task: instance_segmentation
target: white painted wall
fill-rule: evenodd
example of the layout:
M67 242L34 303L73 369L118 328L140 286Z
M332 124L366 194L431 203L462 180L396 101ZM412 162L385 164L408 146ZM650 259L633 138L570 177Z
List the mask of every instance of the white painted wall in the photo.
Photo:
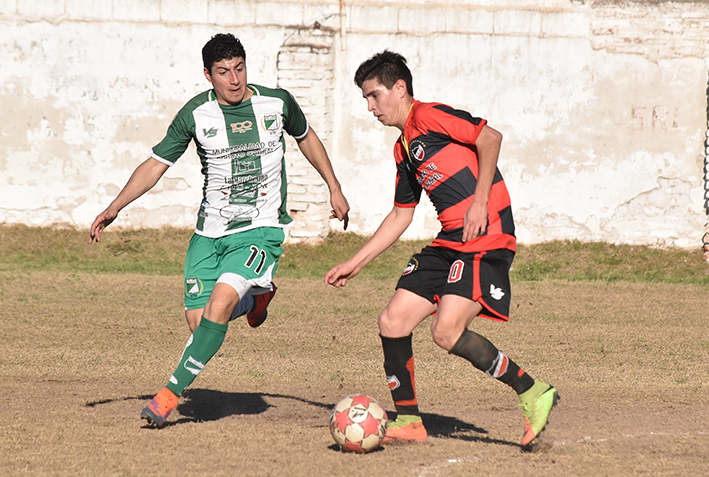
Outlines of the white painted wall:
M351 76L361 61L387 47L409 58L417 100L444 102L485 118L506 136L499 164L511 193L521 243L572 238L641 244L701 245L706 223L704 173L709 57L709 3L672 3L593 6L582 1L466 0L451 2L345 0L343 25L340 21L340 1L114 0L0 0L0 222L36 225L66 223L85 228L121 189L134 169L162 137L172 116L186 100L208 87L201 70L201 46L216 32L231 31L245 42L250 82L273 86L279 79L277 59L283 45L293 41L295 29L319 23L324 34L333 36L334 87L328 113L332 132L323 137L352 208L351 231L370 235L392 206L394 171L391 150L397 134L380 126L369 114ZM191 225L201 193L202 180L195 154L189 150L154 190L128 207L115 224L126 226ZM406 237L433 237L439 227L429 203L423 203Z

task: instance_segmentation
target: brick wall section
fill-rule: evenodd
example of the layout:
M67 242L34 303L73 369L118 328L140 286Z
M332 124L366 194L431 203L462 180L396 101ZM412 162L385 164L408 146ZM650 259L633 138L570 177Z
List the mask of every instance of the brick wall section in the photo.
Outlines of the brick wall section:
M312 128L318 135L328 151L332 151L332 120L334 81L334 59L332 50L335 34L333 30L316 27L310 28L294 29L278 53L278 86L287 90L293 95L301 106ZM286 159L289 192L288 210L297 222L288 232L287 240L296 241L319 242L326 236L329 230L329 215L330 209L328 188L318 173L299 152L295 141L288 136Z
M705 5L668 2L655 5L637 3L630 3L620 6L610 5L594 8L591 15L590 29L592 45L598 49L604 49L613 53L640 54L653 61L670 58L693 57L709 58L709 42L707 38L709 30L709 12Z

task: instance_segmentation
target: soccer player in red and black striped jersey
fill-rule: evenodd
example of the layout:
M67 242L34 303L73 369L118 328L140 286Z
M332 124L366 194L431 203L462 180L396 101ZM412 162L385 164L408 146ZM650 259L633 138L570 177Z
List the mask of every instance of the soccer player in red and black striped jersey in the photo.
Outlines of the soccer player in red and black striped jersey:
M369 241L350 259L332 268L325 277L326 284L341 288L367 264L394 243L409 226L422 192L426 192L436 209L442 228L432 244L412 257L398 282L394 296L379 316L379 329L384 352L384 367L397 414L396 420L389 423L386 440L423 441L428 437L419 412L415 389L412 332L428 315L433 315L431 330L434 342L450 353L468 360L476 368L512 387L518 395L524 409L524 430L522 445L530 445L544 428L551 410L560 395L552 385L534 379L484 337L468 329L474 317L479 316L499 321L508 321L510 298L509 270L517 247L509 193L497 166L502 136L483 119L440 103L424 103L414 99L411 73L402 55L386 50L361 63L355 75L355 81L367 102L368 108L382 125L399 128L401 135L393 148L397 169L394 206Z

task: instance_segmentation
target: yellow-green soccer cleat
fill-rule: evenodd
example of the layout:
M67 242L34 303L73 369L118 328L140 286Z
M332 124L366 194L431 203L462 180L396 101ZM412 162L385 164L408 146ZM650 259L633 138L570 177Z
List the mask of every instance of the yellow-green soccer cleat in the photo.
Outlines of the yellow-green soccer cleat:
M420 417L415 415L399 415L395 421L389 422L383 442L390 443L393 441L406 442L424 442L427 438L427 432Z
M523 409L525 422L524 429L524 434L522 440L522 445L526 446L534 443L535 438L543 431L547 423L550 412L560 398L558 391L551 385L537 380L531 389L519 395Z

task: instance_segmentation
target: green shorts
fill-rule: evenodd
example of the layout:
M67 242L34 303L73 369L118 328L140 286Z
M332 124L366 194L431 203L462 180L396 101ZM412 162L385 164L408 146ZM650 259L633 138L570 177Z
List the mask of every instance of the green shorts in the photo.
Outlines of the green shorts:
M216 283L221 282L227 283L236 290L241 298L247 295L257 295L270 291L272 279L278 266L278 260L283 251L282 245L285 235L281 228L262 227L217 238L209 238L194 234L191 239L186 255L184 275L185 310L204 308Z

